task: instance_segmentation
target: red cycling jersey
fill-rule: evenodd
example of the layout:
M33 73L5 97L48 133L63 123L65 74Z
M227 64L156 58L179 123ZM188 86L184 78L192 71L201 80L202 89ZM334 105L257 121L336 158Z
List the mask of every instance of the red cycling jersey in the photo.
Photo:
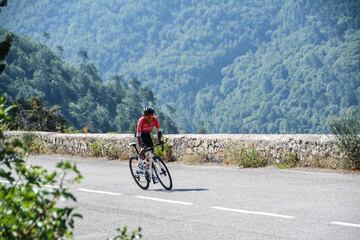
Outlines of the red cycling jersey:
M152 116L149 118L143 116L138 120L137 125L136 133L137 131L137 136L141 136L141 133L150 133L154 126L155 127L156 127L159 132L160 130L160 124L156 116Z

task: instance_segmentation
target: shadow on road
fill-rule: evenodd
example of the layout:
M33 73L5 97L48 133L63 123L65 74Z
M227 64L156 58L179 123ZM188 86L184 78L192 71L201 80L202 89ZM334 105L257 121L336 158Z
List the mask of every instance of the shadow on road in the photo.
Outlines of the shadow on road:
M210 189L202 188L184 188L180 189L173 189L169 192L185 192L198 191L207 191ZM153 189L149 191L163 191L168 192L170 191L163 189Z

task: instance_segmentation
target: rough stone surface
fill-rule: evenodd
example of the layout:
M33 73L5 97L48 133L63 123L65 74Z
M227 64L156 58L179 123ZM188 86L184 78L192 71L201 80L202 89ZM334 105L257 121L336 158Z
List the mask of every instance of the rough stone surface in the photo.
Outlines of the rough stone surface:
M216 162L223 162L224 152L231 150L253 148L262 154L269 162L278 163L286 160L287 156L291 153L297 156L302 166L314 166L336 168L340 158L340 154L334 142L334 136L330 135L311 135L307 134L287 135L240 134L211 134L207 135L195 134L178 134L174 135L166 135L168 142L172 147L172 155L174 160L180 160L187 155L200 154L205 157L207 161ZM106 156L112 158L118 158L125 159L134 154L134 149L128 146L129 143L135 140L132 134L67 134L43 132L25 132L14 131L5 133L6 138L23 138L24 135L31 135L37 143L42 146L40 152L60 154L67 154L85 156Z

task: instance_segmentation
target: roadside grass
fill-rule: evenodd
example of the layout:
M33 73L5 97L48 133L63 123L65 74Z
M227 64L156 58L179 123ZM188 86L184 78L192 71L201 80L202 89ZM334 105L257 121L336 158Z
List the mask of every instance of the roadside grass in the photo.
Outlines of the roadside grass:
M206 154L201 152L199 153L188 153L182 156L180 160L184 163L186 164L193 165L205 163L207 162Z
M35 134L31 133L25 133L22 138L22 140L26 149L30 154L48 153L52 152L47 148Z
M127 159L129 158L129 154L128 153L121 150L120 148L116 147L112 147L111 144L107 144L109 145L105 145L104 148L103 152L104 156L105 157L111 160L120 159Z
M345 169L360 170L360 112L352 111L339 118L331 120L330 125L331 130L335 137L335 142L337 146L343 155L340 160L338 164L339 167Z
M123 151L119 148L115 146L110 143L107 143L103 140L97 140L89 144L89 155L92 157L105 157L109 159L109 160L120 159L128 159L129 157L128 151L127 153Z
M103 156L103 152L105 143L103 140L97 140L89 144L89 148L90 156L95 157L101 157Z
M234 164L244 168L251 168L264 167L268 164L267 160L260 152L256 150L254 146L250 146L249 148L236 147L232 148L228 148L224 150L224 163L227 164Z
M279 163L275 164L277 168L281 169L294 168L298 166L299 166L299 158L297 154L296 153L288 152L286 155L285 159L286 160Z
M169 144L165 142L163 146L163 148L160 146L155 147L155 148L154 152L156 156L159 156L163 160L167 162L175 161L175 160L172 154L172 146Z

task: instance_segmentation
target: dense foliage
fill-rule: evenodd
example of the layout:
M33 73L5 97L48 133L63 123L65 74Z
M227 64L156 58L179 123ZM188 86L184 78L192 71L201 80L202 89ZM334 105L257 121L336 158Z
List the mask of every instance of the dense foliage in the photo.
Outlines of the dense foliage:
M98 65L102 76L108 78L113 75L135 77L154 92L164 112L176 119L176 124L186 131L199 132L286 133L303 132L308 133L329 132L328 120L342 114L345 110L359 107L360 95L360 17L360 0L316 0L247 0L209 1L205 0L113 1L93 1L35 0L30 2L13 0L0 16L2 26L37 39L59 52L59 56L73 63L81 64L82 71L93 71L84 63L89 57ZM101 106L91 106L91 114L85 118L93 118L96 113L104 113ZM70 108L67 117L72 110L76 116L83 110L85 104L77 104L78 108Z
M18 100L15 104L17 107L11 111L12 122L9 126L10 130L40 131L59 132L64 132L69 127L67 121L59 112L60 111L59 107L55 106L48 108L44 105L39 97L34 97L27 100Z
M353 169L360 169L360 113L351 112L346 115L340 118L334 119L331 122L331 128L336 137L338 147L342 151L344 155L341 167Z
M47 131L57 129L62 132L65 124L60 117L56 117L56 113L59 109L69 123L79 129L86 127L93 132L107 132L111 131L128 132L134 132L134 126L145 104L155 105L155 97L149 88L141 86L140 82L135 79L125 81L121 76L116 76L104 82L100 77L94 64L85 61L77 68L65 64L62 59L45 46L14 35L11 49L6 59L7 67L0 77L0 93L8 96L12 102L19 101L21 106L17 111L18 113L15 118L17 124L15 128ZM157 111L165 132L170 133L177 133L177 128L168 115ZM46 106L53 106L46 110L39 101L40 96ZM44 119L44 115L48 116L52 115L54 119ZM39 128L33 126L42 121L43 123ZM29 119L21 124L22 120L17 118ZM4 35L4 31L0 31L0 35ZM24 101L34 97L38 98ZM47 126L51 123L55 126Z
M0 239L72 239L75 220L82 217L81 214L75 212L75 206L67 206L72 202L76 202L76 197L71 193L66 185L73 182L79 182L82 177L75 164L65 161L57 163L55 171L50 172L40 166L28 165L25 160L27 152L27 148L21 140L6 140L3 132L7 126L11 125L12 120L10 114L13 106L6 107L5 98L1 96L0 99L0 201ZM142 239L141 228L139 228L129 233L126 226L117 229L117 235L112 239L125 240ZM60 200L68 202L59 204Z
M292 5L304 11L298 12L289 8L284 17L294 14L294 18L303 21L300 25L289 26L287 21L282 23L275 31L271 31L271 42L258 48L256 52L249 52L235 59L234 63L223 69L224 77L218 92L213 87L202 91L198 96L205 96L199 100L211 97L222 98L221 104L214 104L213 122L223 131L235 132L241 130L247 132L269 132L292 133L301 132L305 133L322 132L328 132L328 122L332 117L341 115L347 110L360 107L360 17L355 15L354 8L360 9L360 2L345 1L340 4L335 4L336 1L326 1L328 4L315 1L304 6L297 4ZM227 109L241 109L241 111L227 111ZM298 14L304 13L303 20ZM199 103L207 104L204 100Z
M22 142L18 140L12 141L6 141L3 133L4 127L10 119L9 114L10 109L5 107L5 97L0 97L0 139L0 176L1 180L0 185L0 239L61 239L73 237L74 220L82 216L74 211L75 207L63 206L59 206L58 201L62 199L72 202L77 200L65 186L65 177L71 173L71 181L79 181L81 176L75 165L68 162L61 162L57 164L57 171L50 172L39 166L28 166L24 159L26 152ZM49 189L48 185L56 185Z
M5 63L1 63L5 60L5 58L8 53L10 49L12 40L12 36L7 34L4 40L0 42L0 75L3 72L6 66L6 64Z

